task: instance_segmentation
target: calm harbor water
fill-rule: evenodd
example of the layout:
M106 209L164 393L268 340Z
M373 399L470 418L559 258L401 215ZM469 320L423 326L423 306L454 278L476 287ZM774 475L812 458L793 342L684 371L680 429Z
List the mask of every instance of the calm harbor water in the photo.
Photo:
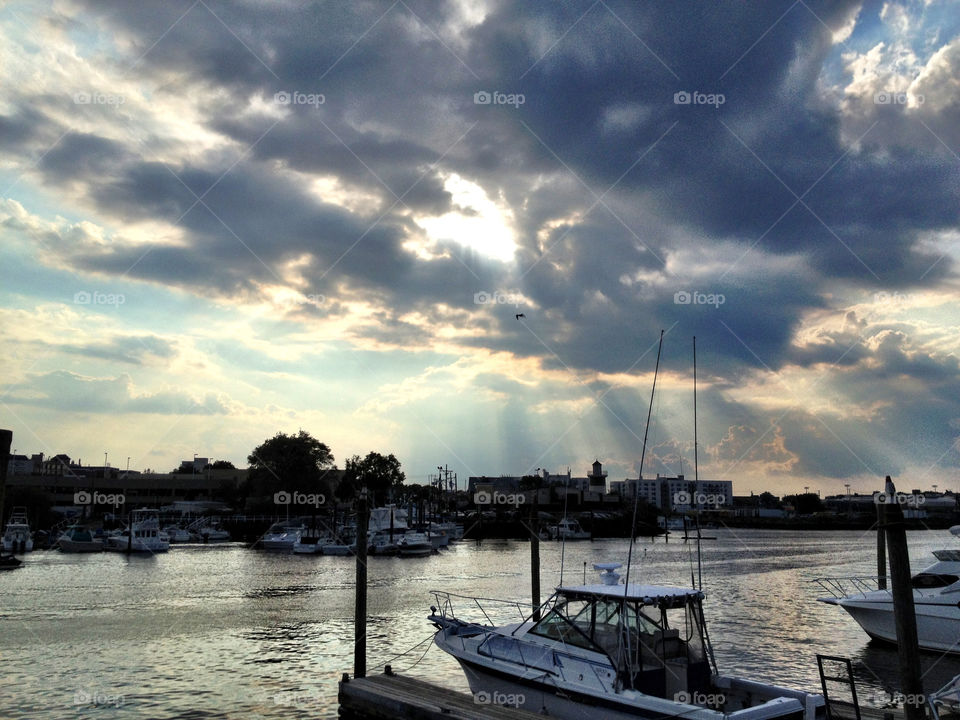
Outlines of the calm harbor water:
M269 554L231 544L222 546L180 546L159 557L127 557L118 554L66 555L51 551L29 553L23 568L0 576L0 718L335 718L337 681L344 671L352 671L353 558ZM811 579L823 575L875 575L875 535L852 531L798 533L724 529L707 532L718 540L703 542L704 607L721 671L818 691L816 652L851 657L859 667L860 689L869 698L895 683L896 652L873 644L842 610L815 601L823 593ZM368 664L371 674L392 659L393 668L464 691L468 688L456 663L425 640L433 634L426 619L434 590L526 601L529 594L529 545L518 542L485 541L481 546L466 541L424 559L371 558L369 568L369 614ZM642 541L635 546L632 581L688 586L696 561L689 544ZM584 562L626 561L627 543L622 539L567 544L564 553L564 582L582 583ZM931 550L958 544L946 531L909 533L912 569L932 563ZM960 671L960 659L924 654L925 688L935 690ZM559 581L561 549L558 543L541 543L542 583L545 594Z

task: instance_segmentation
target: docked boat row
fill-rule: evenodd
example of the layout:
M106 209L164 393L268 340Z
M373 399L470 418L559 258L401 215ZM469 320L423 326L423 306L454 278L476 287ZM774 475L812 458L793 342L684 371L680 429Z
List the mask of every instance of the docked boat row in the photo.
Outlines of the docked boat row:
M432 554L452 541L462 538L463 532L462 527L454 523L444 523L432 522L420 529L409 528L407 511L394 505L371 509L367 535L367 550L370 555L381 556L421 557ZM315 525L304 519L274 523L257 543L265 550L292 552L296 554L351 555L357 553L356 528L343 525L333 528Z

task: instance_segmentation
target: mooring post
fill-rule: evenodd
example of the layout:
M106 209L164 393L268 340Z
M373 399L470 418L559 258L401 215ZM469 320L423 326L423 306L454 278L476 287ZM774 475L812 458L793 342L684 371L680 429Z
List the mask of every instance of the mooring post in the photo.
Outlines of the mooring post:
M925 703L920 701L923 696L917 628L904 519L893 482L888 475L885 482L884 530L888 547L891 580L902 694L909 699L904 704L906 720L925 720Z
M540 618L540 555L539 538L535 519L539 517L536 508L536 500L531 507L529 527L531 558L531 585L532 619L537 622Z
M885 536L885 527L886 519L884 509L886 504L878 502L876 506L877 518L877 558L878 580L878 589L887 589L887 570Z
M5 495L5 486L8 469L10 450L12 443L12 430L0 429L0 522L4 518L3 514Z
M364 678L366 674L366 626L367 604L367 535L369 524L369 509L366 489L362 488L359 494L357 504L356 571L355 596L355 635L354 678Z

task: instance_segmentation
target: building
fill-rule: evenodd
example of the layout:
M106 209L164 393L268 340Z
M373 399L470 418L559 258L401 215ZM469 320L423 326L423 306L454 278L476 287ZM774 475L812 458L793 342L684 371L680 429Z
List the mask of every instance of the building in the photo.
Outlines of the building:
M626 499L640 498L664 512L686 512L696 510L730 510L733 506L733 496L732 481L720 480L692 480L681 474L675 477L662 476L658 474L655 478L630 478L623 481L614 481L612 485L613 491Z

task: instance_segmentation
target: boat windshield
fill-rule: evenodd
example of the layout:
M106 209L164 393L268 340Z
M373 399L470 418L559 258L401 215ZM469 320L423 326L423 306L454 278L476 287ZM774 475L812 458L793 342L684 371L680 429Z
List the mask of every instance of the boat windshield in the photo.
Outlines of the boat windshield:
M583 596L565 597L561 595L548 613L529 630L529 634L549 638L567 645L586 649L605 654L617 670L624 684L657 696L666 697L667 689L675 684L667 679L682 676L687 687L702 687L709 681L710 671L705 649L701 610L699 599L678 607L669 607L670 603L646 605L639 599L624 600L609 596Z
M946 587L955 584L960 578L959 576L948 574L920 573L912 578L911 583L912 588L917 589L930 589Z

